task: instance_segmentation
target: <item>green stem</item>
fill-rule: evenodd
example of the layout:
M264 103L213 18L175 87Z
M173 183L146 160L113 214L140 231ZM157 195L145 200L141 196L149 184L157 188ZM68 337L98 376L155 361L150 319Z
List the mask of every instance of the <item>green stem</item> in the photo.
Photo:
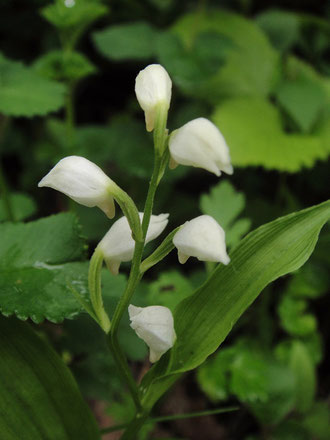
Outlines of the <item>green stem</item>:
M107 334L110 329L110 321L108 316L104 309L102 296L101 281L101 274L103 262L103 253L97 246L91 258L89 267L88 280L91 301L95 314L99 321L101 327Z
M142 276L140 270L140 266L149 224L152 212L153 204L156 191L159 181L162 159L166 145L167 134L166 130L167 114L167 109L164 113L164 106L159 106L158 108L154 134L155 152L154 170L149 185L148 192L145 204L142 225L142 240L136 240L130 273L126 288L118 303L113 316L110 335L108 339L108 343L119 369L120 373L127 384L136 407L137 413L136 417L128 427L122 438L124 439L135 438L136 433L141 427L147 417L143 412L138 389L130 370L125 356L122 351L118 341L117 335L120 322L123 315L127 309L136 288Z
M142 407L139 394L138 388L134 379L132 375L125 356L122 351L119 345L117 337L111 333L107 337L107 344L113 356L118 368L118 371L121 376L123 380L127 385L131 394L133 400L137 411L139 414L142 410Z
M238 407L233 407L218 408L218 409L189 413L177 414L167 416L163 416L154 418L145 419L144 422L150 424L172 421L185 419L202 417L235 411L241 409ZM101 434L104 434L121 430L129 426L128 424L122 424L108 427L101 430ZM135 422L135 419L131 422L131 423Z
M65 107L66 130L68 145L68 149L70 152L73 150L74 144L74 119L75 121L74 112L73 98L74 94L74 87L73 85L70 81L67 86L66 100Z

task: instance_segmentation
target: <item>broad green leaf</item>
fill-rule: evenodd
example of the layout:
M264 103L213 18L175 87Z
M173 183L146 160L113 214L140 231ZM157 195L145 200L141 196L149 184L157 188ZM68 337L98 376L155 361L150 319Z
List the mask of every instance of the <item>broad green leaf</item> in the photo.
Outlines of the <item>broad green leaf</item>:
M238 98L228 100L218 107L213 116L213 120L223 134L229 146L233 165L242 167L251 166L262 166L267 169L277 169L283 171L296 172L305 167L312 167L317 160L323 160L328 157L330 149L329 139L317 134L310 135L294 134L288 134L283 130L279 110L272 104L265 100L253 98Z
M96 67L88 60L86 56L78 52L67 52L59 50L55 50L47 53L43 56L36 60L33 66L36 71L41 75L52 80L65 81L76 81L96 72Z
M173 28L173 32L181 38L185 48L193 48L194 40L202 33L217 33L226 37L233 42L232 49L226 53L226 60L215 75L209 79L205 85L194 92L213 103L218 103L223 96L238 96L242 95L253 96L267 96L272 88L274 80L278 73L278 56L269 43L266 37L256 24L235 13L218 9L208 11L186 14L177 21Z
M176 309L174 317L177 341L171 353L164 356L144 379L141 390L149 389L144 398L146 405L152 404L183 372L194 368L202 363L224 340L237 320L268 284L275 279L299 268L308 259L315 247L320 230L330 217L330 200L321 204L278 219L259 228L247 235L235 248L230 254L231 262L228 266L219 265L206 282L192 295L182 301ZM170 369L164 374L171 355ZM150 386L151 381L155 382Z
M2 378L0 388L0 438L8 440L16 440L20 439L29 440L71 440L75 439L94 440L101 438L95 420L86 404L83 400L72 375L57 354L45 341L35 334L27 323L23 323L13 318L0 317L0 374Z
M19 62L8 60L0 54L0 112L9 116L20 116L31 117L37 115L44 115L50 112L59 110L64 104L64 94L65 90L64 86L54 81L49 80L35 73L33 69L25 66Z
M292 346L290 366L295 375L296 381L296 409L301 412L305 413L311 408L316 390L316 375L315 368L307 350L304 345L304 344L299 341L295 341Z
M147 23L143 22L134 22L134 23L115 25L94 33L92 37L97 48L102 54L108 58L116 60L133 59L141 59L150 58L154 55L155 49L155 41L158 35L157 31Z
M0 308L2 313L7 316L14 314L21 319L30 318L36 322L40 322L45 318L54 322L58 322L76 315L81 309L72 292L70 286L72 286L84 296L88 297L87 280L88 263L79 262L85 255L85 243L80 234L80 228L75 217L71 214L59 214L50 217L28 223L4 223L0 225Z
M259 14L256 18L256 22L260 27L268 36L274 47L282 52L284 52L291 48L297 41L299 37L301 21L299 15L288 11L275 9L270 9Z
M32 216L37 211L37 207L33 199L29 195L22 193L11 193L9 197L12 208L15 221L21 221L26 219ZM0 198L0 222L8 220L6 211L3 199Z
M237 220L237 218L245 207L245 198L244 194L236 191L229 181L226 180L221 182L212 188L209 194L202 195L200 199L200 208L203 213L211 216L216 219L218 223L222 226L226 233L226 242L229 247L237 243L246 232L250 229L251 223L249 219L241 219Z

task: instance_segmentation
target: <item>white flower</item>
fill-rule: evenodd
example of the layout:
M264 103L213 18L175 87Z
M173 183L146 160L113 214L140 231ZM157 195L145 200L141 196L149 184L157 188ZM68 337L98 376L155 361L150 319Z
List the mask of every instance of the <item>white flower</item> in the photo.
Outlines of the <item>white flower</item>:
M178 251L179 262L183 264L187 261L190 256L197 257L199 261L221 262L226 265L231 261L227 254L225 240L225 232L217 222L210 216L206 215L203 215L185 223L174 236L173 242Z
M155 362L159 360L162 355L174 345L176 338L172 313L167 307L161 306L151 306L143 308L130 305L129 304L128 311L131 322L130 326L134 329L137 335L149 346L150 350L149 358L150 362Z
M151 131L154 129L156 113L156 109L158 105L164 105L167 111L169 109L171 97L172 82L166 70L160 64L153 64L148 66L137 75L135 85L135 91L137 99L142 109L144 110L145 114L146 127L147 131Z
M113 224L110 229L100 242L98 246L103 253L104 258L109 269L114 275L118 274L119 269L121 262L130 261L133 257L135 242L132 237L132 234L126 217L122 217ZM150 221L146 237L146 243L147 243L156 238L163 232L168 222L168 218L169 214L161 214L159 215L152 215ZM143 213L139 213L140 218L142 221Z
M224 138L218 128L210 121L204 118L198 118L191 121L172 133L169 140L169 148L171 156L171 167L173 168L178 164L187 165L206 169L220 177L222 171L232 175L233 169L230 160L229 150Z
M85 206L90 207L97 206L104 211L109 218L113 218L115 214L114 200L111 194L111 189L114 183L96 164L80 156L68 156L59 161L43 179L39 182L38 187L50 187L63 193L75 201Z

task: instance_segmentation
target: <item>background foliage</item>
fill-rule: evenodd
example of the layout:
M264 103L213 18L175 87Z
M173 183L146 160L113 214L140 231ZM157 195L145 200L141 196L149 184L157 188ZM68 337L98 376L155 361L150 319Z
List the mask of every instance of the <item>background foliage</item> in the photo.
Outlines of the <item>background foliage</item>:
M80 154L97 163L132 196L141 210L152 167L152 139L144 130L143 115L134 97L134 80L137 72L153 61L163 64L170 74L174 85L169 124L171 130L198 116L209 117L220 128L229 145L235 173L220 180L197 169L182 167L166 173L156 201L155 213L170 212L172 228L201 213L213 215L225 229L229 249L245 247L244 235L259 226L289 213L321 203L329 197L330 107L329 21L330 3L322 1L236 1L112 0L76 0L74 6L68 8L62 0L20 2L0 2L0 163L1 185L0 214L0 309L4 316L14 315L33 324L43 340L39 340L15 318L2 319L1 369L19 368L12 360L15 334L27 332L18 343L19 352L28 343L39 347L35 358L24 358L25 368L36 369L36 359L45 366L50 355L67 381L62 387L43 378L33 386L40 391L40 402L54 387L59 400L66 387L78 411L89 413L65 364L69 367L97 417L103 420L105 413L118 423L129 420L131 404L97 326L83 312L72 291L77 290L86 297L87 257L110 226L103 213L74 204L57 192L36 189L37 182L62 156ZM301 269L269 285L237 323L223 345L194 373L189 374L157 409L158 413L189 412L234 403L241 407L236 413L146 427L140 438L279 439L327 439L330 431L329 334L329 226L325 226L313 256ZM179 270L174 253L148 273L134 299L135 305L162 304L175 310L180 301L193 302L192 293L215 268L192 261ZM137 378L147 369L145 345L130 330L126 316L121 329L121 341ZM116 279L104 270L103 281L106 307L110 314L125 286L127 267ZM319 226L308 217L301 231L301 243L317 235ZM76 438L74 419L63 421L71 438ZM254 254L240 263L250 275ZM220 268L214 274L224 283L226 269ZM34 437L54 428L45 423ZM201 361L219 345L218 339L213 350L200 354ZM91 438L95 438L95 425L90 422ZM55 410L43 420L59 417ZM32 415L36 411L25 393ZM106 410L98 409L103 401Z

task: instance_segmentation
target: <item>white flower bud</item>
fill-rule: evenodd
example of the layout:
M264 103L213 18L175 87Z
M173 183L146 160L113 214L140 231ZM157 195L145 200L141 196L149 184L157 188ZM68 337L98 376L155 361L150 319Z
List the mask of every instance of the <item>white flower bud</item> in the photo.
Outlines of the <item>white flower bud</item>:
M187 261L190 256L196 257L199 261L221 262L226 265L231 261L227 254L225 240L225 233L221 226L210 216L203 215L185 223L174 236L173 242L178 251L179 262L183 264Z
M114 275L118 274L119 269L121 262L126 262L131 260L134 252L135 242L132 237L132 233L126 217L122 217L114 223L98 245L102 252L106 263L109 269ZM158 237L164 230L168 222L168 218L169 214L161 214L159 215L152 215L150 221L146 237L146 243L147 243ZM142 222L143 213L139 213L140 219Z
M171 168L173 168L178 164L186 165L206 169L220 177L222 171L232 175L233 169L230 159L229 150L224 138L218 128L210 121L204 118L198 118L191 121L172 133L169 140L169 148L171 156Z
M145 114L146 127L147 131L151 131L154 129L156 113L156 109L158 105L164 105L167 111L169 109L171 97L172 82L166 70L160 64L153 64L148 66L137 75L135 85L135 91L137 99L142 109L144 110Z
M149 347L150 351L149 358L150 362L155 362L159 360L161 356L173 346L176 340L173 317L171 311L167 307L161 306L151 306L143 308L130 305L129 304L128 311L131 322L130 326L134 329L136 333Z
M38 187L50 187L63 193L75 201L85 206L90 207L97 206L104 211L109 218L113 218L115 214L114 200L111 194L114 183L97 165L83 157L77 156L68 156L59 161L43 179L39 182Z

